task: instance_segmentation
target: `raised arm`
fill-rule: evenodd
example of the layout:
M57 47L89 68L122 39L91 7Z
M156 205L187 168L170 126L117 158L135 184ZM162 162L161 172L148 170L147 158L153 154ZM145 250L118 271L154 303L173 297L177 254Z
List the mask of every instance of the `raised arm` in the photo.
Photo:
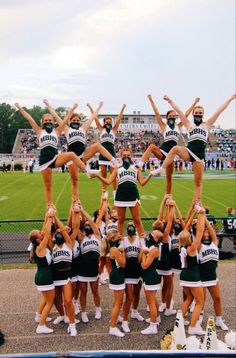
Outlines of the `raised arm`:
M63 121L56 111L55 110L49 103L47 99L44 99L43 102L49 111L50 113L56 121L58 125L60 125L64 122Z
M183 219L182 214L176 202L175 203L175 208L177 215L178 219L179 218L182 228L183 230L185 226L185 223Z
M113 127L113 132L117 132L119 128L120 123L123 116L124 109L126 108L126 104L123 104L123 105L119 114L117 118Z
M78 235L78 231L80 226L80 213L77 211L71 210L72 212L72 235L71 233L70 237L72 241L73 244L75 240Z
M213 243L215 243L217 246L218 242L217 236L215 232L215 231L210 223L205 216L205 224L211 238Z
M52 217L47 217L46 220L44 227L44 235L43 239L40 243L36 250L36 254L40 257L41 257L45 256L46 252L46 248L48 244L51 237L51 229Z
M208 128L210 128L215 122L223 111L227 108L231 101L235 100L236 98L236 94L233 94L226 102L219 107L216 111L206 122Z
M103 217L106 216L107 211L108 203L107 199L103 199L102 197L101 202L101 204L98 215L96 221L95 221L97 226L100 227L102 220Z
M42 129L41 128L35 121L31 115L24 109L21 107L19 103L15 103L15 106L26 120L28 121L32 128L35 132L37 136L39 135Z
M103 127L100 122L97 116L95 116L95 122L98 130L101 131L103 130ZM87 106L92 114L94 113L94 111L90 103L87 103Z
M62 235L64 239L66 244L70 247L72 248L72 241L65 227L62 222L61 222L57 216L55 216L55 223L58 228L59 228Z
M152 107L155 114L156 119L159 126L162 132L163 131L165 130L165 126L166 126L164 122L162 120L161 116L155 103L153 100L152 96L150 94L147 96L150 102Z
M170 198L171 198L171 194L165 194L163 198L160 205L158 219L162 221L164 217L165 204L167 199Z
M165 228L163 238L163 242L168 242L170 233L173 225L174 214L175 210L175 201L170 199L168 203L168 213L167 224Z
M92 229L94 234L97 238L101 238L100 235L100 233L98 228L96 224L88 213L82 208L81 207L81 212L84 216L85 220L87 220L89 223Z
M196 105L200 100L200 97L196 97L192 105L187 109L185 113L185 117L188 118L188 117L191 113Z
M143 176L140 168L138 168L137 171L137 178L140 185L142 186L146 185L152 176L152 175L150 172L147 177L144 178Z
M95 121L97 117L102 106L103 106L103 102L101 101L98 106L95 111L93 111L91 115L82 126L82 129L86 132L87 132L91 125L95 118Z
M117 169L114 169L112 173L107 179L102 177L99 175L95 174L91 174L90 177L91 179L96 178L97 178L104 183L108 185L110 185L115 179L117 175Z
M189 252L195 253L195 252L198 248L201 242L201 241L203 234L205 226L205 210L202 208L198 215L197 224L196 237L193 241L189 249L191 251Z
M177 113L183 125L188 129L189 129L191 122L186 118L184 114L174 102L166 95L163 97Z
M189 208L186 215L185 220L185 229L187 225L187 224L190 220L191 216L192 217L191 222L189 226L191 225L193 218L195 214L195 212L193 212L193 209L195 204L195 200L193 200L190 207Z

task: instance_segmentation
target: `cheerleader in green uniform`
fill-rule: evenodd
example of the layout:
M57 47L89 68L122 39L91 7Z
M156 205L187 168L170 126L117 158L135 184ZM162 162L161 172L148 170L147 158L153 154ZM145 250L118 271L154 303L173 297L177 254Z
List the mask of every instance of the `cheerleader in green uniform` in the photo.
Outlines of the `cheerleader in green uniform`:
M204 298L206 301L206 288L207 288L213 300L216 317L216 326L224 330L228 330L228 328L224 322L222 318L222 306L220 288L218 279L216 271L219 259L219 255L218 242L217 237L213 228L209 221L205 217L205 229L201 241L198 254L199 256L199 263L200 275L204 292Z
M48 315L52 307L54 302L55 292L52 273L51 263L52 261L51 252L47 246L50 245L51 235L51 231L52 217L46 216L46 220L42 231L36 230L32 230L29 235L29 238L33 246L33 250L34 260L37 265L37 271L35 277L35 283L38 290L42 293L43 297L43 304L41 304L40 314L36 314L36 321L39 322L36 333L40 334L47 333L52 333L53 329L48 328L45 324Z
M176 105L168 96L164 96L164 98L178 114L180 119L186 128L188 132L188 142L187 147L174 146L168 154L161 167L154 171L153 170L153 175L160 175L162 171L172 164L176 155L185 161L193 163L194 180L195 186L194 198L197 203L201 200L202 186L202 180L204 169L204 164L205 152L207 144L209 130L214 124L220 115L236 97L235 93L222 105L218 108L214 114L207 120L203 122L204 109L200 106L195 106L192 111L193 117L193 122L187 119L183 112Z
M70 119L70 121L67 116L63 121L53 108L52 108L47 100L44 100L44 103L47 107L49 111L55 119L58 125L64 125L64 130L63 130L67 140L68 152L73 152L85 163L91 159L96 153L102 154L113 166L117 166L116 160L113 155L109 153L107 149L99 143L95 143L90 145L91 146L86 147L86 134L91 126L92 123L97 116L104 102L100 102L98 107L86 121L81 125L81 121L80 114L73 113ZM71 179L72 198L73 202L77 202L79 198L78 197L78 170L76 166L72 161L67 164ZM69 125L67 124L69 120Z
M139 236L141 239L145 234L140 215L140 206L139 193L137 187L137 182L143 186L147 184L153 174L149 174L146 178L143 178L140 168L136 168L133 164L132 158L132 153L130 149L123 149L121 152L122 165L117 169L115 169L108 179L102 177L98 175L91 175L91 177L98 177L99 180L108 185L112 183L117 177L118 185L114 204L117 210L118 224L118 229L119 233L123 236L124 232L124 225L126 210L126 208L129 208L135 225Z
M163 142L159 147L154 144L152 144L147 148L140 161L138 165L139 165L141 169L144 164L149 158L152 153L160 160L163 161L171 149L178 144L178 142L180 135L180 131L183 124L182 122L176 124L176 118L177 116L175 110L169 110L166 115L167 123L163 122L163 121L156 105L151 95L148 95L148 98L154 111L155 115L160 131L163 135ZM170 194L172 190L172 178L174 163L171 163L166 169L166 193ZM193 108L197 104L200 99L196 98L193 104L187 112Z
M96 124L99 131L100 142L103 147L114 157L116 156L114 145L117 132L118 132L120 123L123 116L123 113L126 107L124 103L113 126L113 119L109 116L104 117L102 126L98 118L99 117L95 117ZM113 163L109 161L107 157L105 157L102 152L99 158L99 164L101 168L101 173L103 178L106 178L107 172L107 168L108 166L111 174L114 169ZM117 186L117 182L114 178L113 185L113 193L114 199L116 194ZM107 186L105 182L102 182L102 189L104 192L107 190ZM90 104L87 104L88 107L93 114L93 110Z
M60 167L70 161L71 161L75 164L77 168L87 171L88 174L92 172L91 170L87 169L85 165L74 152L66 152L58 154L58 137L62 132L64 128L64 124L54 128L54 123L53 118L51 114L43 114L41 121L41 126L38 125L32 117L26 110L21 107L19 103L14 104L23 116L29 123L35 132L38 139L40 151L39 164L40 170L44 184L45 190L45 194L47 206L49 210L56 210L53 208L52 187L52 168ZM68 121L74 111L78 107L75 104L69 111L67 115L67 119Z
M117 324L119 313L123 303L125 288L125 271L126 259L123 246L120 235L119 235L118 231L110 231L107 236L109 253L110 254L111 268L109 284L109 289L113 290L114 298L113 306L111 314L110 326L109 330L109 334L119 337L123 337L126 335L118 329Z
M191 242L191 236L188 230L182 230L178 236L181 249L181 254L182 270L180 276L180 284L183 288L184 295L185 299L182 305L182 312L184 318L194 298L196 303L191 317L190 324L188 331L189 335L204 335L205 331L202 329L198 320L204 304L204 297L201 279L199 270L197 250L200 244L201 239L203 234L205 223L205 212L204 208L199 208L195 205L195 211L199 213L197 223L196 238Z

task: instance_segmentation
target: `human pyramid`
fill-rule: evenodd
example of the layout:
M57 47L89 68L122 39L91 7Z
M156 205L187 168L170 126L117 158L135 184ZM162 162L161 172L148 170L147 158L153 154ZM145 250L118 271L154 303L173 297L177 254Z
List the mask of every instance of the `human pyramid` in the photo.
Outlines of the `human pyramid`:
M81 310L81 320L86 324L89 320L86 307L88 283L90 284L95 306L95 319L102 319L99 290L99 281L105 266L109 276L109 288L114 292L114 300L111 312L109 334L122 338L130 331L128 317L144 321L138 310L140 292L143 286L149 313L148 327L141 331L142 335L156 334L162 311L166 317L177 314L172 302L174 273L180 274L180 284L183 288L182 313L190 335L201 335L205 333L201 326L207 287L213 300L217 326L224 330L228 329L222 318L222 310L220 292L216 271L219 255L216 235L205 214L205 210L201 202L203 164L209 129L236 96L231 96L208 120L203 121L204 110L198 103L200 99L196 98L193 104L184 114L168 96L163 96L172 108L166 114L166 124L162 119L152 96L148 95L164 140L160 147L151 144L143 155L140 162L135 166L130 148L123 148L117 161L114 146L114 142L126 105L122 106L121 110L114 124L111 117L104 117L102 126L97 118L103 102L94 111L91 104L87 104L92 114L82 125L80 115L74 112L78 105L73 106L63 120L59 116L45 99L44 103L50 112L43 115L40 127L28 112L17 103L15 105L34 130L38 138L40 151L39 164L45 190L46 206L45 220L42 230L32 230L28 235L33 247L32 252L37 268L35 283L42 296L35 319L38 324L36 333L50 334L54 331L45 324L52 319L48 315L54 303L59 315L53 322L56 325L62 322L68 323L68 332L72 337L77 335L76 323L80 322L75 317ZM153 223L150 233L145 233L140 215L140 202L137 184L146 185L152 176L159 176L166 170L166 193L163 198L157 220ZM176 154L185 161L192 161L195 187L192 203L184 221L172 194L172 183L173 163ZM52 195L52 169L67 164L71 179L72 201L66 227L58 218ZM78 169L85 171L90 179L97 178L102 182L102 190L100 206L92 218L84 209L79 199L78 180ZM162 162L161 167L152 171L144 178L140 169L152 153ZM86 133L95 119L100 135L100 142L86 147ZM59 154L57 149L58 137L63 131L66 136L69 151ZM186 147L177 146L182 126L188 131L188 143ZM101 171L91 170L88 162L96 153L100 153L99 162ZM107 185L113 183L114 206L109 209ZM124 228L126 208L130 209L133 221L128 223L125 233ZM161 304L157 303L157 292L161 288ZM192 307L190 322L185 318L191 305ZM116 326L120 319L122 331ZM110 176L106 178L107 167L110 171ZM192 112L193 120L187 119ZM176 124L178 115L180 122Z

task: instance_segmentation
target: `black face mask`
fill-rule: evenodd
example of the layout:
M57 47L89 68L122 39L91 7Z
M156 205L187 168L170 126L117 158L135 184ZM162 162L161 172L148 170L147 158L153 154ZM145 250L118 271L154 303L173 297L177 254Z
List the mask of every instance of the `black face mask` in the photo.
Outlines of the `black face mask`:
M177 223L173 226L173 230L176 237L182 230L182 228L181 224Z
M132 160L128 157L126 156L122 158L123 166L125 169L128 169L129 167L132 163Z
M192 233L195 237L196 235L196 225L193 225L192 228Z
M194 124L197 126L199 126L202 122L202 120L203 116L201 115L195 115L193 116L194 120Z
M93 233L93 231L90 225L86 224L84 227L84 229L86 236L94 234Z
M116 223L118 219L117 218L113 218L111 219L113 223Z
M128 236L132 236L136 235L136 229L134 225L129 225L127 228L127 232Z
M108 123L104 125L103 128L105 128L107 132L107 133L111 133L110 132L112 128L112 125L109 123L108 125Z
M120 238L119 240L114 241L110 240L109 242L109 246L110 248L114 247L118 248L120 246L121 242Z
M55 243L58 245L62 245L65 241L63 235L59 232L57 232L55 236Z
M173 118L169 118L168 120L167 118L167 123L169 127L173 130L175 126L175 119Z
M44 123L42 127L47 133L51 133L52 132L54 127L53 123L47 122L49 123Z
M210 245L211 244L211 240L209 239L205 240L201 240L201 243L206 245Z
M81 124L78 122L71 122L70 125L71 128L77 130L79 129Z

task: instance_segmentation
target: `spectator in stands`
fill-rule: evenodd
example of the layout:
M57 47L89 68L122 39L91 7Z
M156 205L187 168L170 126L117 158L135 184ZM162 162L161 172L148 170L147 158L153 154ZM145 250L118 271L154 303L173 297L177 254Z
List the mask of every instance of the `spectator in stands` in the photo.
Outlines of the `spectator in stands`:
M224 169L224 161L222 160L220 161L221 171L225 170Z
M34 130L36 134L39 141L40 150L39 165L40 170L44 184L45 192L46 203L49 211L54 209L52 194L52 168L61 167L65 163L71 161L79 168L83 170L87 171L88 174L93 172L89 169L87 169L85 165L79 158L76 154L72 152L62 153L58 154L57 146L58 142L58 137L62 132L64 128L64 122L56 128L54 128L54 123L53 118L51 114L43 114L41 121L41 126L38 125L30 114L26 110L21 107L19 103L15 103L15 105L22 115L27 120ZM75 104L69 111L67 115L67 120L70 119L74 111L78 107Z
M160 175L164 169L165 169L173 162L176 155L177 155L184 160L193 162L194 182L195 185L194 198L196 202L200 202L201 198L202 190L202 179L204 170L204 166L203 161L205 158L205 151L207 143L208 135L209 130L216 121L222 112L228 107L231 102L236 99L236 94L230 96L226 102L218 108L214 114L207 120L203 122L204 109L200 105L193 108L192 112L194 120L194 123L188 120L184 114L168 96L164 96L164 98L172 107L178 114L181 120L185 126L189 134L189 138L187 147L174 146L168 154L162 165L153 175Z
M14 159L12 159L11 162L10 171L13 172L15 171L15 166Z
M216 170L219 170L220 162L219 158L217 158L216 161Z
M123 104L120 112L113 126L111 121L113 121L111 117L107 116L103 119L103 124L102 126L97 116L95 118L96 125L99 132L99 136L101 145L111 154L113 158L116 156L114 144L115 144L115 138L117 134L121 120L123 116L123 113L127 105ZM107 156L100 152L99 160L99 164L101 168L101 173L103 178L106 178L107 174L107 169L109 166L110 173L112 174L114 167L114 161L108 160ZM115 198L117 186L116 178L113 182L113 197ZM105 182L102 182L102 190L106 193L107 187ZM87 105L92 114L93 110L89 103Z
M214 215L210 214L210 209L207 207L205 207L205 211L207 219L211 225L214 229L216 232L218 229L218 227L217 222Z
M91 159L96 153L100 153L108 159L109 159L114 166L116 162L115 159L100 143L95 143L91 145L86 148L86 135L92 123L98 114L103 104L101 101L99 105L95 112L81 125L81 117L78 113L73 113L70 119L69 125L67 125L68 119L69 118L65 118L62 122L62 120L53 108L52 108L47 100L43 100L48 109L59 125L64 125L64 131L67 141L68 147L68 151L76 154L85 163ZM72 163L67 163L71 165L68 166L71 178L72 200L73 202L77 202L79 198L78 195L78 170L76 165Z

